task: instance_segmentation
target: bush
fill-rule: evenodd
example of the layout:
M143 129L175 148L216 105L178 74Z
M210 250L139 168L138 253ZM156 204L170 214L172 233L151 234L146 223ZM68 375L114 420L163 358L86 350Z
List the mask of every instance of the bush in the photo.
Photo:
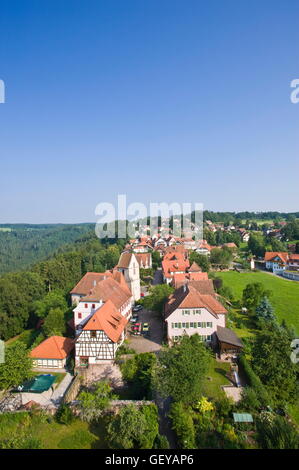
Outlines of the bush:
M262 383L260 379L255 373L243 354L239 358L239 362L243 370L246 375L250 387L255 391L261 406L264 407L271 405L271 398L268 393L268 392ZM248 392L252 394L247 398L254 400L252 392Z
M71 409L68 405L64 404L62 404L59 408L56 413L56 420L61 424L69 425L70 424L74 421L75 418L73 413Z
M182 402L176 402L172 404L169 415L172 421L172 428L175 432L177 437L178 443L180 448L185 449L195 449L195 429L190 408L186 407Z
M153 449L169 449L169 443L167 438L165 435L157 434L157 435L154 442Z

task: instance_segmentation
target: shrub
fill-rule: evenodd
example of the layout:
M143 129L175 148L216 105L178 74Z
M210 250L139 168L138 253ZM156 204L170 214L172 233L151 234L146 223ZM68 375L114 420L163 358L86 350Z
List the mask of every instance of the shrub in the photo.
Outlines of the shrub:
M169 415L172 421L172 427L176 434L178 442L180 448L187 449L195 449L195 430L191 412L190 408L184 406L184 404L180 402L176 402L172 404Z
M259 377L256 375L248 361L246 359L244 355L240 355L239 362L248 380L249 384L255 391L262 407L267 407L265 406L271 405L271 398L268 393L266 389L262 383ZM251 398L253 399L253 394L251 394Z
M62 404L59 408L56 413L56 417L57 421L61 424L69 425L70 424L74 421L74 415L71 409L68 405L64 404Z
M153 449L169 449L169 443L167 438L165 435L157 434L157 435L154 442Z

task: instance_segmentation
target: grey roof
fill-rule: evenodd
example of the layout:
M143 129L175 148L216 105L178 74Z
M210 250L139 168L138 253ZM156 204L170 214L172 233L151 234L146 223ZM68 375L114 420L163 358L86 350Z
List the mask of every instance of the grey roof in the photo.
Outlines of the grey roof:
M216 333L219 341L234 345L240 347L244 347L243 343L242 342L238 336L231 330L227 328L219 326L217 326L217 329Z

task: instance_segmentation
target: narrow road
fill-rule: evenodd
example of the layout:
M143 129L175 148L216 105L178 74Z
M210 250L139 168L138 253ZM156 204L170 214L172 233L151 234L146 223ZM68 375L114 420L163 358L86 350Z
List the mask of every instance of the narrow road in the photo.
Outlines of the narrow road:
M153 281L153 285L155 285L162 284L163 282L163 278L162 269L160 268L155 271Z
M168 415L170 407L171 402L170 398L164 399L157 394L155 401L157 405L160 419L159 424L159 433L167 437L169 444L170 449L177 449L176 437L174 432L171 427L171 421Z

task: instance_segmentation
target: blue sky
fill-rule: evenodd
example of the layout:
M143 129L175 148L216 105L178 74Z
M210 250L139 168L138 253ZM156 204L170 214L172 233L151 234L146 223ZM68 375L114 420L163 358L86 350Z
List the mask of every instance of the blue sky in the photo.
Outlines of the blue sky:
M117 194L127 194L128 202L201 202L209 210L265 210L298 211L299 106L290 102L290 81L299 77L299 4L298 0L228 1L124 0L118 1L0 0L0 78L6 83L6 104L0 104L0 155L1 159L0 222L82 222L96 220L94 209L100 201L116 202Z

